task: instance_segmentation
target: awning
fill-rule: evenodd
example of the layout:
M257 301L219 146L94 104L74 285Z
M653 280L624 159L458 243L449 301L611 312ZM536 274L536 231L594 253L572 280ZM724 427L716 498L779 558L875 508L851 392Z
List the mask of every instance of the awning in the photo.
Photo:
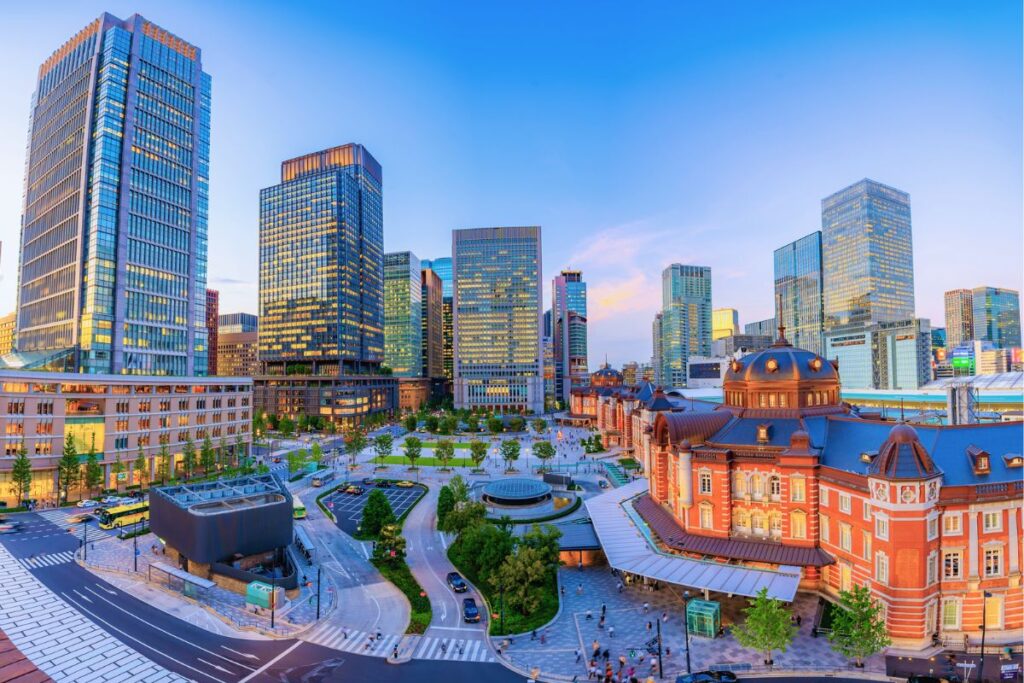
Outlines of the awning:
M646 525L629 503L631 499L646 492L648 488L647 479L639 479L621 487L587 500L586 505L597 535L610 566L618 570L639 575L650 579L697 589L753 597L763 588L767 588L767 596L789 602L794 598L800 579L800 568L788 567L772 570L747 567L668 554L656 546Z
M161 562L154 562L149 565L150 571L155 569L168 575L180 579L185 582L206 590L216 585L213 581L200 577L168 564Z

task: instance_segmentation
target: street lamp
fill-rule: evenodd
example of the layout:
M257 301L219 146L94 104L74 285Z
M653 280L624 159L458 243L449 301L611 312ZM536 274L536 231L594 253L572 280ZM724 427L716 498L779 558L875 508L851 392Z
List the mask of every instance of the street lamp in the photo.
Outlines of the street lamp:
M978 667L979 674L978 679L979 683L983 683L983 677L985 650L985 642L987 618L987 599L993 596L990 592L984 591L983 594L983 600L982 623L980 627L982 635L981 642L981 648L980 659Z
M82 540L83 556L83 560L87 560L87 552L88 548L87 543L87 539L88 519L84 517L82 522L83 528L83 535Z
M318 565L317 578L317 610L316 619L318 622L320 617L321 593L321 573L322 567Z
M658 617L657 624L658 652L658 660L659 678L664 678L663 672L662 651L661 619ZM689 655L688 646L687 648L687 655Z
M687 589L683 593L683 616L684 634L686 657L686 669L688 674L691 673L690 645L688 627L688 622L687 605L690 593ZM659 636L659 650L660 648L660 634Z

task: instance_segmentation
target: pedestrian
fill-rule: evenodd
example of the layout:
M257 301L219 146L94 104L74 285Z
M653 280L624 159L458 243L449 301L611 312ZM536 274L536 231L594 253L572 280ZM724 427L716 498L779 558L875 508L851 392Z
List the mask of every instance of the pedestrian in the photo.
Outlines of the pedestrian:
M600 652L600 645L599 641L595 639L592 644L592 658L595 659L599 656Z
M621 669L626 666L627 660L625 655L624 655L620 655L618 659L619 663L619 668Z
M602 654L603 654L603 659L607 662L610 658L610 651L606 648L605 648Z
M580 584L578 584L576 592L578 596L583 594L583 586L581 582Z
M646 622L646 629L649 635L651 633L652 629L653 626L651 621Z
M607 607L605 603L602 603L601 608L601 615L604 616L605 616Z
M610 625L609 625L608 629L608 633L609 637L614 637L614 626Z
M537 639L537 634L536 629L533 629L531 633L531 641L533 641Z
M545 646L546 642L546 632L542 632L540 636L540 644Z
M667 657L671 657L671 647L667 646L665 648L665 656Z
M648 602L644 602L643 605L643 613L648 613L650 607Z
M617 583L617 591L618 593L622 593L623 589L623 585L621 581Z
M596 678L597 672L596 663L593 661L591 661L588 667L587 674L588 672L588 680L592 680L592 679Z
M581 658L581 652L579 648L576 648L574 651L575 659L575 663L579 663Z
M657 657L652 655L650 662L650 670L651 674L657 673Z
M798 628L800 627L802 622L802 618L801 615L798 614L796 617L796 623Z
M605 624L605 617L601 616L598 623L598 627L599 629L603 629Z
M667 623L669 616L667 612L663 612L661 617L663 623Z
M563 584L560 588L560 594L564 599L565 593L565 588Z
M592 610L588 609L586 612L586 620L592 620L593 617Z

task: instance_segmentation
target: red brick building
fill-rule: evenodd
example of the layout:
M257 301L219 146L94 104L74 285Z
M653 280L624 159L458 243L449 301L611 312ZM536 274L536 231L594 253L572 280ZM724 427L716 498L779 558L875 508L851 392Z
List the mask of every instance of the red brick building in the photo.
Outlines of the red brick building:
M1020 642L1024 622L1021 581L1022 545L1022 423L951 426L916 426L860 418L851 406L840 403L838 368L814 353L792 347L783 337L774 346L732 363L724 381L724 403L712 409L654 396L642 403L638 391L598 397L597 422L606 440L636 451L649 478L649 492L632 503L668 553L716 560L729 565L800 573L800 588L833 598L854 585L867 585L883 606L893 645L910 648L928 647L934 634L953 644L980 639L983 609L988 643Z

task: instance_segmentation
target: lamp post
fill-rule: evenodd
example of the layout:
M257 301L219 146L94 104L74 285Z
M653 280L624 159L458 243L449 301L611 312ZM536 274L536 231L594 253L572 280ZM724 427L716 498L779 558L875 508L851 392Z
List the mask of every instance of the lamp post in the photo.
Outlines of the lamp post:
M979 683L983 683L984 680L983 675L984 667L986 626L987 624L987 599L993 596L990 592L984 591L983 594L983 600L982 623L980 627L982 635L981 642L981 648L980 659L978 667L979 674L978 679Z
M276 576L274 568L271 566L272 577L271 575L272 585L272 591L270 599L271 605L271 620L270 625L273 630L275 626L276 595Z
M83 552L83 560L87 560L87 552L88 548L87 543L87 539L88 519L84 518L82 522L83 530L82 544Z
M133 535L133 555L134 571L137 572L138 570L138 545L137 547L138 539L138 525L140 520L137 519L134 526Z
M504 632L504 587L503 582L500 586L500 607L499 611L500 619L500 628L503 634Z
M657 624L658 652L658 662L659 678L663 679L664 677L663 672L662 651L661 619L658 617ZM688 654L688 647L687 652Z
M684 634L686 657L686 669L688 674L691 673L691 668L690 647L688 627L688 617L687 610L688 600L690 596L690 592L687 589L683 594L683 614ZM659 650L660 648L660 634L659 636Z
M316 620L318 621L320 617L320 609L321 601L320 603L321 595L321 572L322 568L318 565L317 578L317 607Z

